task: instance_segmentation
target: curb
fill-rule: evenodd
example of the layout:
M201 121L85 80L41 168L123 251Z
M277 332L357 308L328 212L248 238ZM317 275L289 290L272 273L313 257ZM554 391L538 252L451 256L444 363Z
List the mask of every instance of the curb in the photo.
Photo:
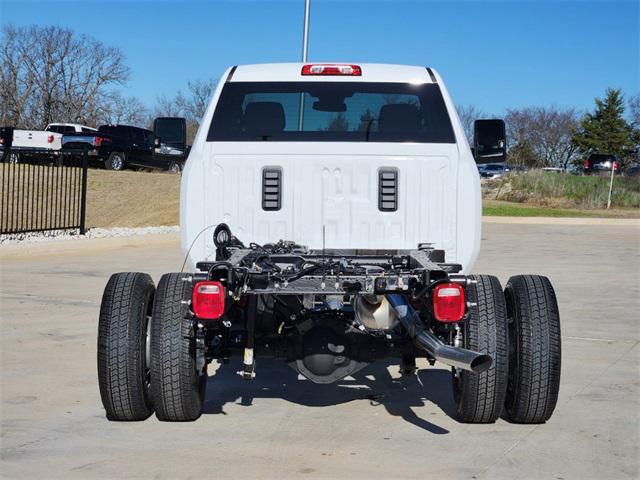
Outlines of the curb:
M72 253L80 255L98 250L109 250L132 246L174 245L179 248L180 235L176 232L170 233L155 233L117 237L83 238L53 240L42 242L29 242L5 245L0 250L0 259L7 261L17 257ZM486 216L482 218L483 224L532 225L598 226L623 226L640 228L640 219L595 218L553 217L514 217Z
M173 232L171 233L160 233L141 235L135 235L119 237L81 238L70 240L54 240L43 242L23 243L3 245L0 250L0 260L9 261L17 257L50 255L71 253L75 255L90 254L98 250L110 250L124 247L137 246L174 245L179 249L180 233Z
M630 218L604 218L582 217L513 217L491 216L485 216L481 219L483 223L500 224L514 224L537 225L573 225L578 226L582 225L587 226L621 226L640 227L640 219Z

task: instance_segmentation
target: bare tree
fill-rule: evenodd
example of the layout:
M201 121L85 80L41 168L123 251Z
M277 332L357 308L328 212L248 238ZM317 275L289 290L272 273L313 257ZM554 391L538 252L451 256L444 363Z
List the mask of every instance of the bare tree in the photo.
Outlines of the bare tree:
M165 96L158 96L157 98L155 111L158 116L182 116L195 123L199 123L204 114L210 98L215 87L215 81L196 80L192 81L188 81L186 93L179 89L174 98L169 98Z
M192 122L199 123L204 115L210 99L215 88L215 82L198 79L199 80L189 81L186 95L181 98L182 108L186 118Z
M630 121L636 128L640 128L640 94L635 94L637 95L630 96L628 100Z
M556 166L565 168L576 159L577 149L571 140L578 123L578 112L573 108L562 109L555 107L525 107L527 108L507 110L506 120L507 136L511 149L528 153L522 158L527 158L527 162L536 167Z
M30 70L26 68L26 51L23 46L24 38L19 35L15 28L6 25L2 31L2 40L0 50L0 96L2 109L0 119L2 125L9 125L22 126L23 117L35 86L33 75Z
M170 98L163 96L157 97L156 104L154 111L155 116L177 116L186 118L187 124L187 133L188 141L191 142L195 136L198 127L208 105L209 100L212 95L215 88L216 82L213 80L200 80L188 81L186 93L179 90L174 98Z
M109 97L109 101L105 106L100 118L100 123L111 124L122 124L146 127L150 122L150 112L139 99L132 97L125 97L117 92L113 92Z
M478 108L473 105L461 105L457 107L458 115L462 124L465 133L470 144L472 144L473 140L473 136L474 122L478 119L485 118L486 114L482 110Z
M43 128L51 121L75 121L94 125L104 114L111 99L112 88L123 85L130 73L120 49L109 47L88 35L77 35L71 30L53 26L40 26L18 27L4 25L1 35L3 46L0 50L0 90L3 102L1 119L3 124L29 128Z

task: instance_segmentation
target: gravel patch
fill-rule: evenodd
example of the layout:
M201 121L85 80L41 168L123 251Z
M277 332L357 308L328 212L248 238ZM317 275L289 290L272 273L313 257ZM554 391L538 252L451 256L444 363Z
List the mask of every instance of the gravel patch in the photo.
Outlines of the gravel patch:
M161 226L157 227L119 228L90 228L83 237L77 231L61 230L57 230L42 232L32 232L0 235L0 245L5 245L48 242L54 240L69 240L99 238L127 237L154 234L162 234L175 233L179 232L179 226Z

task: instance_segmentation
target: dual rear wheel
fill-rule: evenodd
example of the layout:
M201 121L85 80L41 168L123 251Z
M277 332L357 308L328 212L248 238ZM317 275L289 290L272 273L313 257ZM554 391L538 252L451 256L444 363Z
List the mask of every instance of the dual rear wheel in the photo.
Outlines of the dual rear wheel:
M157 418L164 421L191 421L197 419L201 414L207 378L205 362L199 361L194 323L189 315L188 302L191 297L192 284L188 275L175 273L163 275L156 290L150 277L142 273L117 273L111 276L104 293L100 313L98 339L98 375L102 402L109 420L126 421L137 421L146 419L155 411Z
M559 389L561 356L560 343L560 323L557 303L554 290L548 278L535 275L522 275L511 277L503 293L498 279L491 276L480 275L471 277L475 282L467 290L468 299L471 303L467 320L461 324L455 342L464 348L492 355L493 365L485 372L477 373L452 369L454 396L458 415L463 421L471 423L493 423L502 415L512 422L533 424L543 423L549 419L556 405Z
M98 375L102 402L109 420L132 421L147 419L155 410L157 418L164 421L191 421L197 419L202 411L207 378L206 364L198 349L196 325L189 313L189 305L193 286L189 275L174 273L163 275L156 290L149 275L141 273L116 273L110 279L105 290L100 311L98 341ZM474 282L466 289L470 304L468 317L461 325L455 340L458 346L492 355L493 363L487 371L476 373L453 369L453 387L458 416L466 423L492 423L504 413L509 420L519 423L542 423L549 419L557 403L560 375L560 328L558 308L553 287L546 277L530 275L515 276L510 279L504 292L497 277L480 275L471 277Z

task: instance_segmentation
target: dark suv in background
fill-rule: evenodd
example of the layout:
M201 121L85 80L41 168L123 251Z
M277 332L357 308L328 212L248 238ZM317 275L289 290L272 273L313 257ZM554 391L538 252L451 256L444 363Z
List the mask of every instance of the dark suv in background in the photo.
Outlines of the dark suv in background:
M584 175L600 175L611 174L612 167L615 175L619 173L619 163L616 156L605 154L591 154L584 162Z
M103 125L98 128L97 135L103 139L97 147L98 155L105 160L105 165L107 169L116 170L121 170L127 165L132 165L146 167L152 167L154 162L153 157L155 145L155 135L152 131L136 127L124 125Z
M101 125L96 132L86 133L77 133L64 137L65 147L72 148L87 148L92 158L98 159L108 170L121 170L129 166L161 169L176 172L180 172L189 153L189 148L186 144L186 122L184 118L176 117L159 117L154 120L154 131L129 125Z

